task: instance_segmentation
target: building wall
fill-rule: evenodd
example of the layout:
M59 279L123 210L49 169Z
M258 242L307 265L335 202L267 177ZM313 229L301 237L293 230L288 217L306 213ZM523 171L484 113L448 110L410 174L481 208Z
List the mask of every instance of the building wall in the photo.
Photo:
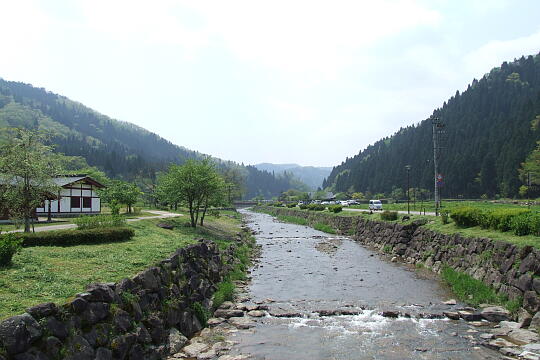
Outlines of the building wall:
M60 204L58 200L51 200L51 214L62 213L75 213L73 214L82 213L99 213L101 209L100 199L96 190L92 189L91 185L78 183L70 184L69 188L62 188L60 191ZM43 215L48 213L48 205L49 201L44 201L44 207L36 208L36 212ZM81 197L80 202L80 206L72 208L71 205L71 197ZM85 207L81 208L83 205L82 197L91 197L91 207ZM60 205L60 209L57 207Z

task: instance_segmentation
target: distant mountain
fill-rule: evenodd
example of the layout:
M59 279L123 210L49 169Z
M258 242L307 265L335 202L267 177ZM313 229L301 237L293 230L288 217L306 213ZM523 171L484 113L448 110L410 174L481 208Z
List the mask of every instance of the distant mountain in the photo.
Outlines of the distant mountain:
M296 178L304 183L314 190L322 186L323 180L330 175L333 167L324 167L302 166L295 164L282 164L260 163L261 164L254 165L257 169L275 173L276 174L282 174L285 172L292 174Z
M72 156L82 156L90 166L95 166L111 177L132 180L143 178L154 182L157 172L164 170L172 163L183 164L187 159L204 157L201 153L176 145L145 129L127 122L115 120L67 98L28 84L0 79L0 127L22 127L49 130L53 135L53 141L56 145L56 151ZM229 168L237 170L239 176L244 179L244 194L249 198L261 193L266 197L278 196L281 191L303 187L291 178L274 176L270 173L262 172L252 167L246 167L233 162L216 159L221 168Z
M445 125L441 140L440 172L442 176L442 195L450 197L479 197L483 195L491 196L516 197L524 179L520 179L518 170L522 163L535 147L540 135L540 55L524 57L509 63L505 62L499 67L493 69L479 80L474 79L463 93L458 92L433 113ZM434 181L432 131L432 122L428 119L417 124L403 128L393 135L378 141L335 167L323 185L334 191L354 191L389 194L395 187L405 189L407 185L406 165L411 165L410 176L410 186L433 190Z

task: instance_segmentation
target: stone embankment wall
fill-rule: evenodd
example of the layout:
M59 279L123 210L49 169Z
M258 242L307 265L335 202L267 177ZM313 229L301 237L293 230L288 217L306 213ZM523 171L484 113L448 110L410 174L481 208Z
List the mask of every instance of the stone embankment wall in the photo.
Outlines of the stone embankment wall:
M533 315L540 311L540 251L530 246L519 247L509 243L483 238L466 238L458 234L450 235L440 234L424 228L422 223L415 222L406 225L366 219L361 217L337 216L321 212L309 212L283 208L264 208L264 212L269 210L276 215L285 215L305 218L312 225L318 222L324 223L336 229L341 233L350 235L357 241L367 246L374 247L380 251L398 256L404 261L412 264L420 263L439 273L445 265L465 273L485 283L512 300L522 300L522 307Z
M78 294L61 307L49 302L27 309L27 313L9 318L0 323L0 359L75 359L79 360L110 359L160 359L179 350L190 337L202 328L195 311L199 304L208 308L217 284L230 269L230 264L234 263L234 245L225 251L220 251L215 243L201 239L198 243L178 250L169 258L131 278L126 278L116 283L91 284L85 292Z

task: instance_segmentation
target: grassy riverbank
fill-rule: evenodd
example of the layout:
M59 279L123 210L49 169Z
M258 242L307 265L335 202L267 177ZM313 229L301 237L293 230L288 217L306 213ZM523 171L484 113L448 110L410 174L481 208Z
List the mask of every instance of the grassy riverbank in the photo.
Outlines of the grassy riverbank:
M240 217L231 213L220 217L206 217L205 226L194 229L183 225L187 220L186 216L166 220L160 219L142 220L128 225L135 230L135 236L129 241L117 243L60 247L35 247L25 248L15 255L11 266L7 268L0 268L0 319L23 312L28 307L45 302L62 303L69 297L84 290L89 283L98 282L115 282L125 277L130 277L168 256L178 248L194 243L196 239L202 237L213 240L224 248L234 241L235 234L239 232ZM157 223L170 221L177 225L174 230L167 230L157 227Z

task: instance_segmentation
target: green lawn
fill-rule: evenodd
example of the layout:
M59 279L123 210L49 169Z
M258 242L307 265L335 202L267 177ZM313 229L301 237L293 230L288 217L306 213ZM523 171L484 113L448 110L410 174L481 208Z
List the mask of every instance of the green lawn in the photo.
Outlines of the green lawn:
M487 209L516 208L520 208L524 209L527 208L523 201L516 203L508 202L510 203L503 203L496 201L487 200L473 201L447 201L443 200L441 203L441 210L451 210L456 207L469 206ZM411 200L410 205L410 211L423 211L424 207L427 212L434 212L435 209L433 201L425 201L422 203L418 201L414 204ZM383 204L383 210L390 210L407 211L407 202L401 202L399 203ZM368 204L363 204L357 205L350 206L351 208L368 209ZM540 211L540 205L532 205L530 209Z
M0 268L0 319L23 312L28 307L45 302L63 303L68 298L84 290L87 284L94 282L115 282L125 277L130 277L173 253L176 249L192 243L198 238L203 237L215 240L223 247L228 244L239 230L239 219L224 216L207 218L205 227L194 229L183 226L188 217L143 220L129 224L135 231L135 237L129 241L118 243L74 246L70 247L32 247L22 249L20 253L14 256L13 265L7 268ZM157 222L171 221L178 225L173 231L155 227Z

